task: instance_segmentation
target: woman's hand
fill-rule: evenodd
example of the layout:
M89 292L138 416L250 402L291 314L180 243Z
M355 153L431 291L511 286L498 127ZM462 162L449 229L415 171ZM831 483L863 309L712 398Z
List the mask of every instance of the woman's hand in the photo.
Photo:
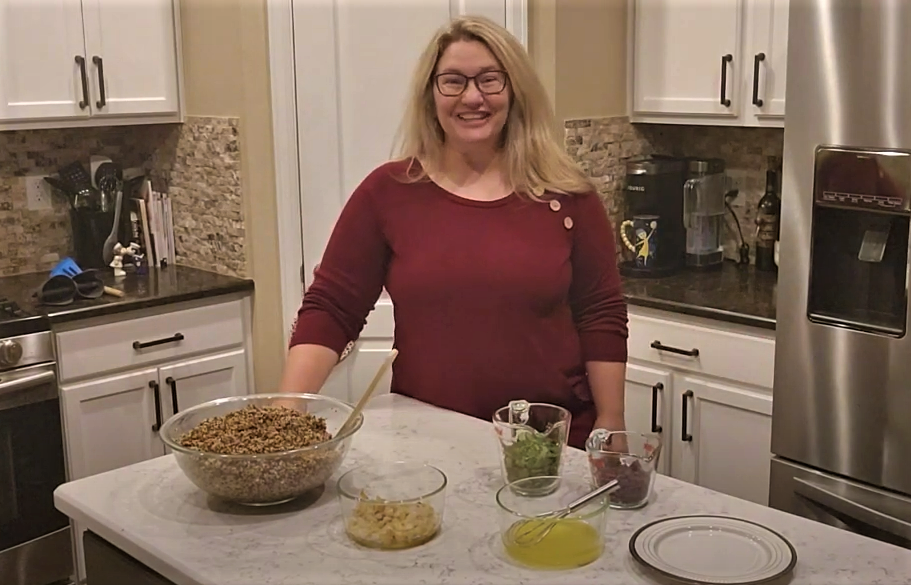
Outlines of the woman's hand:
M629 453L629 448L627 438L622 432L626 430L624 415L608 414L603 415L599 415L596 419L593 429L599 428L614 432L620 431L621 433L610 436L611 443L602 447L606 450L622 453Z

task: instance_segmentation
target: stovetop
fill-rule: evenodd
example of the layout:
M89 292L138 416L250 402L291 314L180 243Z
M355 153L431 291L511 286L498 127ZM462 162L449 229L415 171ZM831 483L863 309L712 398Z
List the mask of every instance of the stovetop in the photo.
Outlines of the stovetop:
M47 319L42 315L31 310L8 298L0 297L0 340L11 337L46 331L50 329Z

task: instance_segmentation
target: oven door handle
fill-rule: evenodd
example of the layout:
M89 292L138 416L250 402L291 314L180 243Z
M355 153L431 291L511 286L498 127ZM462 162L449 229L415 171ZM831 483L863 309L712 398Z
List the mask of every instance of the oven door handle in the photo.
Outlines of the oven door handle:
M867 506L860 504L804 479L793 477L795 483L794 492L805 498L834 510L865 524L902 538L911 540L911 523L902 520L888 515Z

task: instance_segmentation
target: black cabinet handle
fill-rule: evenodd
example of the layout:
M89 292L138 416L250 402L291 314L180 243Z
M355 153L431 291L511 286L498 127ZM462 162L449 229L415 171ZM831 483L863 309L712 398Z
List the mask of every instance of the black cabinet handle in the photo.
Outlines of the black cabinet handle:
M753 82L752 99L753 106L762 107L764 102L759 96L759 75L760 63L765 60L765 53L759 53L754 56Z
M170 387L172 400L173 414L177 414L179 411L178 402L177 387L176 380L171 377L167 377L165 381Z
M101 57L97 56L93 56L93 63L96 65L98 73L99 87L100 99L96 102L96 106L100 109L106 105L105 86L104 80L103 61Z
M132 344L133 349L137 351L150 347L184 340L184 335L181 333L177 333L170 337L147 342L134 341Z
M733 61L733 57L731 54L727 54L722 57L721 70L721 88L720 103L726 107L731 106L731 100L726 97L727 81L727 64Z
M149 386L153 391L153 393L155 408L156 423L152 427L152 432L158 432L162 424L161 417L161 403L159 385L157 381L150 381Z
M688 433L688 399L693 397L694 395L691 390L686 390L682 396L682 434L681 439L685 442L691 442L693 438L692 434Z
M658 424L657 417L657 400L659 391L663 391L664 386L660 382L652 386L651 420L651 431L654 433L662 433L662 426Z
M80 71L81 83L83 98L79 103L80 109L85 109L88 105L89 101L88 92L88 86L86 66L84 57L80 55L76 55L75 58L76 63L80 66Z
M692 357L699 357L699 350L696 348L689 350L680 349L675 347L663 345L660 341L656 340L650 344L650 347L659 351L663 351L677 354Z

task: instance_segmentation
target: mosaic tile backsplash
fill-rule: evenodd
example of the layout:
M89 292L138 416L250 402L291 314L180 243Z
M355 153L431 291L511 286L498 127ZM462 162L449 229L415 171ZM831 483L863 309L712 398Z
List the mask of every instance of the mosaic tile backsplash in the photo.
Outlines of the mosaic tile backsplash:
M246 271L237 119L188 117L185 124L152 125L0 132L0 275L4 275L47 270L60 258L73 253L73 243L67 203L62 199L53 198L51 210L29 211L26 193L26 176L47 175L78 159L87 167L92 154L106 155L125 167L143 167L153 177L153 189L170 193L174 214L177 263L242 276Z
M155 188L170 193L174 210L175 247L179 264L235 276L246 276L245 237L239 134L239 120L235 118L194 118L192 123L184 124L178 132L170 133L154 152L149 162Z
M625 174L623 159L637 155L658 153L671 155L721 158L725 160L727 172L735 181L740 193L731 203L752 254L755 247L755 217L757 204L764 191L768 156L781 158L783 149L783 130L772 128L751 128L646 124L631 124L626 116L591 119L567 120L564 125L565 147L596 182L614 226L624 214L622 193ZM738 259L739 236L734 221L727 214L726 219L725 256L731 259Z

